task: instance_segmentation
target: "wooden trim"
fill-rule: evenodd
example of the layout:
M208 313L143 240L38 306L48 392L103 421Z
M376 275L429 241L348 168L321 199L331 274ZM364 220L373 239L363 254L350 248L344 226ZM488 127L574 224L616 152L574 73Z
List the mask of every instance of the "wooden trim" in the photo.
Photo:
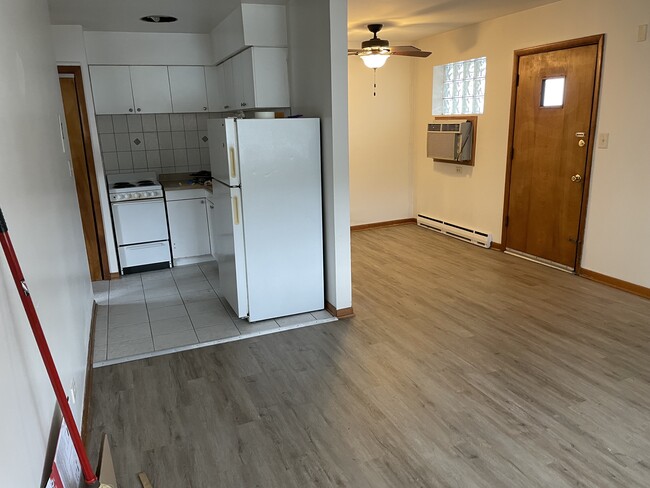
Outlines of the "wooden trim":
M116 273L110 273L109 278L111 280L117 280L121 279L121 274L118 272L114 272Z
M650 288L635 284L593 271L579 267L577 274L582 277L631 293L642 297L650 299Z
M336 309L333 305L326 301L325 304L325 308L330 314L339 319L345 319L354 317L354 313L352 307L341 309Z
M351 226L351 231L357 231L370 229L384 227L394 226L399 225L414 224L418 221L414 218L408 218L406 219L402 219L363 224Z
M100 261L101 273L103 279L109 279L110 274L108 260L108 254L106 246L106 238L104 230L101 205L97 180L97 176L92 147L85 94L83 86L83 78L82 71L80 66L57 66L58 74L68 74L73 75L75 88L79 110L86 164L90 196L92 202L95 232L99 254Z
M474 115L461 115L455 116L450 115L448 116L438 116L434 117L434 120L469 120L472 124L472 151L471 160L467 161L460 161L441 159L433 159L434 162L441 162L474 167L476 159L475 160L476 150L477 130L478 116Z
M517 50L514 52L510 112L510 119L508 133L507 160L502 223L502 243L504 251L507 246L507 233L506 218L508 214L510 192L512 161L512 152L514 140L518 69L519 65L519 59L523 56L586 46L596 44L598 47L592 106L590 121L589 138L583 185L583 193L578 232L578 244L576 250L576 258L575 269L579 268L582 257L583 246L590 182L599 101L601 85L602 67L605 34L584 37Z
M86 446L90 430L91 422L91 407L93 376L93 365L97 310L98 310L97 303L93 301L88 347L84 394L81 433L82 440Z
M505 245L501 243L497 242L492 242L490 249L492 249L496 251L505 251Z

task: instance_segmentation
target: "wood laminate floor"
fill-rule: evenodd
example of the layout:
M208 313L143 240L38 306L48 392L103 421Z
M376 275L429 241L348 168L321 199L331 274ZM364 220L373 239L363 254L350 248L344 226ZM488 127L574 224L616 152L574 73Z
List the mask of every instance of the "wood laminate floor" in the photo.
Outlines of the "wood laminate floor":
M101 432L110 433L121 488L140 487L136 474L146 470L155 488L262 487L526 487L650 487L650 301L578 277L497 252L481 249L411 225L352 233L354 319L108 367L95 370L92 409L91 457L96 458Z

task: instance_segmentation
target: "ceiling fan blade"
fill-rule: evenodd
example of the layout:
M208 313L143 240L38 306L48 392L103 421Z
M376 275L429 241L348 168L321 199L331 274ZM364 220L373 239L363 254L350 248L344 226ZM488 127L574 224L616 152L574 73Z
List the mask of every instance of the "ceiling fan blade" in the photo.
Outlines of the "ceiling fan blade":
M348 55L356 55L358 54L363 51L360 49L348 49Z
M432 52L422 51L416 48L413 50L399 50L395 51L393 47L391 47L390 55L405 56L425 58L428 57ZM406 46L399 46L400 48L404 48Z

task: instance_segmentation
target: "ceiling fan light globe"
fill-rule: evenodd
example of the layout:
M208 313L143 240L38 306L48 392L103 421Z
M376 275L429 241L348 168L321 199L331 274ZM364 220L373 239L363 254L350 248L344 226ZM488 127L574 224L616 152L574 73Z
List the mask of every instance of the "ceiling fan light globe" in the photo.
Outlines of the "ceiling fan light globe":
M362 60L366 67L373 69L380 68L384 65L390 56L389 54L367 54L359 56Z

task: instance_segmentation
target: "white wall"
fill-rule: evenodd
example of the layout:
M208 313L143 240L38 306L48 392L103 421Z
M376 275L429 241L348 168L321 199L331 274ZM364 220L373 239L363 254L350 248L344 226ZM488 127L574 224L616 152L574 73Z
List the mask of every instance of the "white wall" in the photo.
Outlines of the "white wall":
M0 204L8 224L13 242L65 388L70 389L73 379L77 386L77 402L73 406L76 417L81 418L86 359L92 304L90 280L74 183L59 136L58 119L63 113L54 57L47 4L45 0L2 0L0 20L0 102L0 146L3 152L0 161ZM39 486L55 399L3 253L0 253L0 386L3 398L0 408L0 487Z
M366 67L358 57L351 55L348 59L349 86L350 186L350 217L352 225L403 219L413 217L413 139L412 111L413 103L413 71L418 60L395 56L391 57L384 66L376 71L377 94L373 97L373 70Z
M149 65L213 65L213 55L210 34L111 32L84 31L87 60L88 64L102 64Z
M601 33L606 33L604 65L597 131L610 133L609 149L595 149L582 264L584 268L650 288L650 193L647 188L650 177L650 89L650 41L636 42L637 25L650 23L650 3L646 0L627 0L624 5L608 0L566 0L471 26L420 41L417 46L434 54L417 64L414 112L416 172L416 210L493 233L495 241L502 241L501 232L513 58L513 50ZM479 116L476 167L463 169L462 175L456 175L455 166L431 162L425 155L425 126L432 120L431 107L432 67L436 65L487 55L487 72L485 114Z
M347 84L347 0L288 0L287 15L292 113L321 117L323 181L326 288L326 300L338 310L351 307L351 281L349 179Z
M115 245L111 216L103 165L96 124L95 113L85 48L83 30L81 26L67 25L56 25L51 27L56 61L58 65L64 65L81 66L86 106L94 161L105 236L109 236L106 240L106 246L108 257L109 271L114 273L118 271L117 255Z

